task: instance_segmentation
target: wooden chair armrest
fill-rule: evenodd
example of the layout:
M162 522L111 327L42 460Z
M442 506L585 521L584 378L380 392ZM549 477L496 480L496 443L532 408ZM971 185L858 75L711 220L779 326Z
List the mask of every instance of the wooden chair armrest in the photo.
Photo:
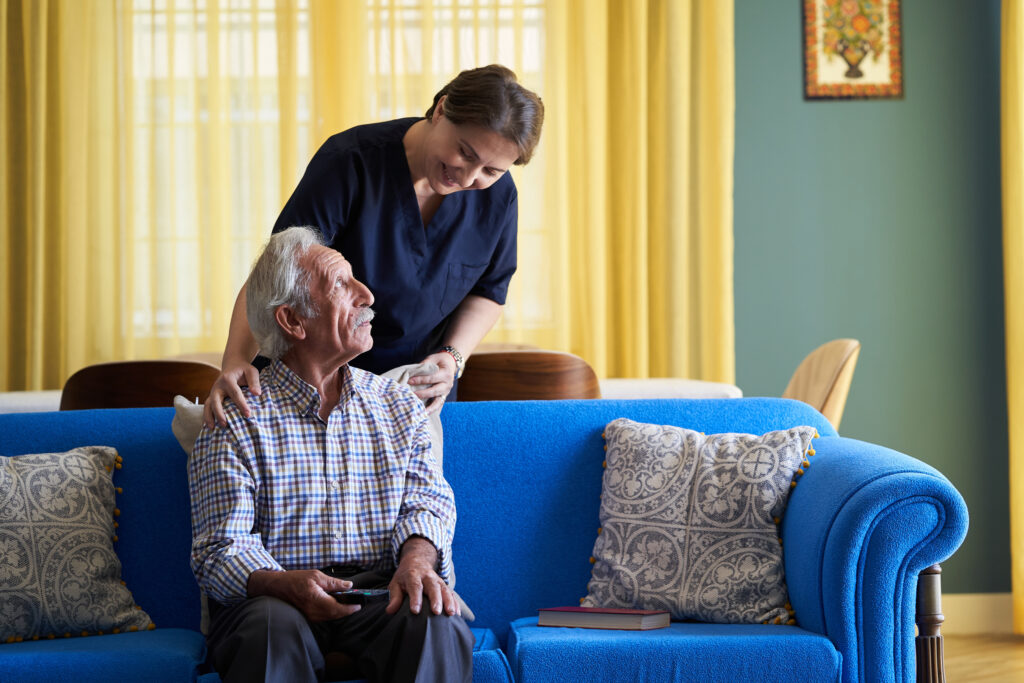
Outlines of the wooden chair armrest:
M918 634L915 640L916 660L916 683L945 683L943 644L941 629L944 618L941 608L941 567L936 564L924 569L919 576L917 591L916 621L918 628Z

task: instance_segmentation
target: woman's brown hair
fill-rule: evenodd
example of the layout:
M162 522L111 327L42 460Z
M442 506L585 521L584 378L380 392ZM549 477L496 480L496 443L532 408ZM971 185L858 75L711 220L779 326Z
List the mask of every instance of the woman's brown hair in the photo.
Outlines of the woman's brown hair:
M441 113L455 125L474 124L498 133L516 145L519 151L519 156L514 163L520 165L528 163L539 140L544 116L543 103L538 95L519 84L514 71L497 64L463 71L437 93L431 106L426 113L426 118L430 121L441 98L445 97Z

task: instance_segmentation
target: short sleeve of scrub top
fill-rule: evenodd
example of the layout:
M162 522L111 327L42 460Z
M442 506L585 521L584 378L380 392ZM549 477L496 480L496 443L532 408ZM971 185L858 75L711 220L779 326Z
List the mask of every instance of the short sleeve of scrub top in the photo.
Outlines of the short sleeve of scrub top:
M517 189L508 173L486 190L462 191L446 196L429 224L424 227L412 184L402 138L418 117L354 127L329 138L318 150L274 226L275 232L297 225L316 227L327 242L351 263L355 277L368 286L374 296L373 349L353 360L351 364L377 373L418 361L439 350L452 312L470 293L504 304L510 278L516 269Z

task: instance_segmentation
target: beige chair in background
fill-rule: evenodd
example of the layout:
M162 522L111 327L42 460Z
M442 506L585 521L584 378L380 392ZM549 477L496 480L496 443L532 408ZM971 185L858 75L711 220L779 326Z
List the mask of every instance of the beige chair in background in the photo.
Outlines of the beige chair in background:
M68 378L61 393L60 410L145 407L171 407L177 394L196 402L203 402L220 373L218 366L203 362L179 360L141 360L95 364L81 369Z
M794 372L782 396L802 401L809 404L823 414L838 431L861 346L857 339L836 339L822 345L807 355Z

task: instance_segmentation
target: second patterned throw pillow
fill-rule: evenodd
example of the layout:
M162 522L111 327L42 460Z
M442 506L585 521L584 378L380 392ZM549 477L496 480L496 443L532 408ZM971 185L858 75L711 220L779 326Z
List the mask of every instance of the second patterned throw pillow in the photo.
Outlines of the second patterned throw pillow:
M607 452L600 511L601 529L594 548L594 566L583 606L620 607L669 610L673 618L718 623L789 623L792 617L786 590L778 526L797 476L803 472L812 439L817 435L814 427L799 427L758 436L746 434L705 434L677 427L643 424L620 418L608 424L605 433Z

